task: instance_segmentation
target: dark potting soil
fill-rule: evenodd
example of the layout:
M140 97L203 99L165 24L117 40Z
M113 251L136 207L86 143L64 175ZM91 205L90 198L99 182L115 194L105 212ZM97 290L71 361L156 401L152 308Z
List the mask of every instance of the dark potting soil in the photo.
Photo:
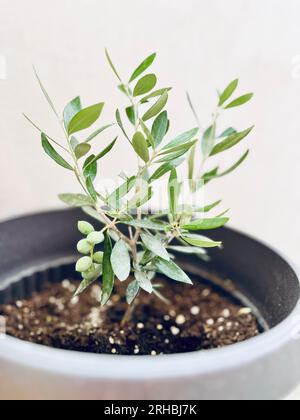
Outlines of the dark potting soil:
M155 296L141 293L138 299L138 304L129 323L125 327L120 324L127 306L122 297L124 294L123 285L116 289L115 294L107 306L101 308L98 302L101 287L94 285L78 298L71 299L79 283L66 280L60 284L47 284L41 293L35 293L30 300L19 300L13 304L0 306L0 314L6 318L7 334L26 341L56 348L85 352L130 355L154 355L188 352L216 348L234 344L256 336L260 333L258 322L250 308L241 306L235 299L206 282L197 281L193 287L173 282L159 290L171 303L164 303Z

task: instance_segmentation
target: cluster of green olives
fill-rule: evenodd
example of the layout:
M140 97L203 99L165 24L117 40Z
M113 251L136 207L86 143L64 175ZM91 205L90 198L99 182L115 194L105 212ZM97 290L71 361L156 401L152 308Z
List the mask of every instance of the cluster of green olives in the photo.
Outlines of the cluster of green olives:
M77 249L79 253L85 255L77 261L76 267L76 271L82 274L83 279L88 281L92 281L99 277L102 273L103 252L95 252L95 246L100 244L105 241L104 234L101 232L95 231L94 227L88 222L84 221L78 221L78 228L79 232L83 234L85 238L79 241L77 245Z

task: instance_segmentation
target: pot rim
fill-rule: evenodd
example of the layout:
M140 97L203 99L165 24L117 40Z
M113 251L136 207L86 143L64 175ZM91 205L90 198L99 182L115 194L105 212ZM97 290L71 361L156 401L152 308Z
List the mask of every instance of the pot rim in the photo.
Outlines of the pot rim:
M189 376L203 375L227 370L233 367L237 368L242 365L252 363L284 347L294 340L300 339L294 335L299 335L300 313L300 300L287 318L277 326L258 336L236 344L222 348L181 354L150 356L129 356L96 354L57 349L27 342L8 336L0 337L0 361L18 365L23 368L38 370L47 373L91 379L112 379L128 381L133 381L143 379L160 379ZM284 259L296 273L300 285L300 268L274 247L238 230L230 228L234 232L244 235L263 244Z

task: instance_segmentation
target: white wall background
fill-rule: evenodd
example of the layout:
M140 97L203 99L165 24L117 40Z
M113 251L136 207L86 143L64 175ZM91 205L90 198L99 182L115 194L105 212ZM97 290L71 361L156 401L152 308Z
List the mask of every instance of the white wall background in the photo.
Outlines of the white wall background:
M207 121L215 99L215 87L220 88L235 77L240 77L242 92L251 90L257 94L253 103L228 115L228 123L243 129L256 123L255 133L248 142L252 150L251 157L239 172L215 184L210 194L214 198L224 197L224 205L231 208L232 224L273 244L300 263L299 241L300 233L299 215L300 211L300 72L298 67L300 51L300 4L299 0L113 0L0 0L0 52L3 73L3 56L7 66L7 79L0 82L0 218L7 218L17 214L58 206L57 193L78 190L74 180L42 154L37 133L22 119L21 113L26 112L54 135L58 135L55 121L41 95L33 76L32 63L36 66L59 108L80 92L87 104L102 100L122 103L121 97L115 88L116 82L105 62L103 52L105 45L109 48L122 73L127 76L146 54L156 51L160 54L155 68L160 75L161 85L172 85L177 87L173 93L170 108L174 129L183 131L194 124L185 101L185 89L191 92L203 121ZM115 175L121 167L129 168L133 164L125 141L118 146L119 154L102 162L102 176L109 177ZM242 145L239 151L227 154L227 163L239 155L246 148ZM112 118L113 107L109 103L103 117L107 121Z

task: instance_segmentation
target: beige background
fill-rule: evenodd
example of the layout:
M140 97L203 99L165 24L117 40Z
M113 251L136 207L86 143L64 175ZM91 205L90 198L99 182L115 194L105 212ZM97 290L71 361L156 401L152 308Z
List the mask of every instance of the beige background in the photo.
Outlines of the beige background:
M242 92L251 90L256 93L254 102L243 109L228 114L224 122L242 129L256 123L255 133L248 142L252 150L251 157L239 172L215 184L209 194L213 198L224 197L224 207L231 207L232 225L258 237L277 247L300 264L299 240L300 180L300 0L171 0L0 0L0 185L0 218L58 206L57 192L77 191L76 182L41 153L38 136L21 116L22 111L27 113L55 136L60 133L36 85L31 66L35 64L59 108L78 93L82 95L86 104L103 100L109 102L102 120L109 121L113 114L112 100L122 106L122 98L115 88L116 82L105 62L102 50L108 46L123 75L127 76L141 59L154 50L160 54L155 68L160 76L161 85L175 85L170 107L174 130L183 131L194 124L185 101L185 90L191 91L203 122L207 122L214 103L215 87L220 88L235 77L240 77ZM118 145L119 154L103 161L101 171L103 177L114 177L121 168L130 169L133 162L125 140ZM241 146L239 151L225 156L224 165L244 151L245 146ZM6 60L7 79L3 81L3 65Z

